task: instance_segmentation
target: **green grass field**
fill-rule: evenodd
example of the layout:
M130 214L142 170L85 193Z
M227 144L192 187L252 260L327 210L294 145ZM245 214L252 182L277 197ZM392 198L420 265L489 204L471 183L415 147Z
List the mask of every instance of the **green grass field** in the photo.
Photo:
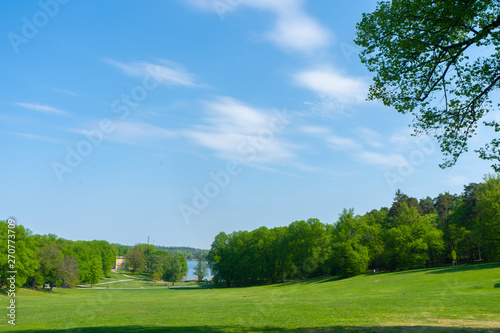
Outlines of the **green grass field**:
M17 296L17 320L15 328L7 324L7 316L1 315L0 331L43 332L154 332L315 332L500 332L500 264L481 264L362 276L337 281L326 278L313 279L274 285L224 289L116 289L58 289L52 293L22 289ZM8 297L2 294L0 304L3 309L7 307Z
M91 286L90 284L80 285L80 287L102 289L122 289L124 288L129 289L160 288L168 288L166 282L155 282L151 281L149 275L145 274L133 274L129 271L120 270L116 271L112 271L106 278L101 278L100 282ZM184 282L175 283L175 287L206 287L207 283L200 283L192 281L188 281ZM172 282L167 284L172 288Z

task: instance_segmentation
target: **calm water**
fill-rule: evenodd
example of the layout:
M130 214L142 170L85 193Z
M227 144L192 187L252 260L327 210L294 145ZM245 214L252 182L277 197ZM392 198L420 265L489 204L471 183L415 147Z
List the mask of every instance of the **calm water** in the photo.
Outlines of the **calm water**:
M187 263L188 268L188 272L185 280L197 279L197 277L195 274L195 268L197 265L197 261L192 261L188 260ZM209 276L205 278L208 279L212 278L212 276L209 268L208 270Z

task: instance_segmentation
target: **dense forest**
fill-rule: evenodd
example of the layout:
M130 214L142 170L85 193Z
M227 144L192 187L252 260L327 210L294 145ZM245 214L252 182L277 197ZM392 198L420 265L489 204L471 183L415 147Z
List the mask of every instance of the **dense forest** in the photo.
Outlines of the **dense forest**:
M352 209L345 209L334 224L325 224L316 219L296 221L287 226L269 229L264 226L252 231L238 231L228 234L222 232L217 235L207 258L215 281L241 285L261 283L274 283L288 279L329 275L343 277L353 276L367 272L392 271L483 261L500 261L500 175L487 175L482 183L472 183L464 187L463 193L459 195L444 193L434 198L427 197L419 200L398 191L390 208L375 209L361 216L355 215Z

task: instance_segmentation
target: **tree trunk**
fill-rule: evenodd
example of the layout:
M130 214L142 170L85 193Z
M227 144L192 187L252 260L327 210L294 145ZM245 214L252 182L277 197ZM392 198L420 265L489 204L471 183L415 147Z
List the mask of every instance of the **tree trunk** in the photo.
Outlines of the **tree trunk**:
M36 288L36 283L38 276L38 275L37 273L33 279L32 284L32 290L35 290Z
M58 278L57 276L57 272L56 275L54 279L54 282L50 285L50 289L49 292L52 292L53 287L55 286Z

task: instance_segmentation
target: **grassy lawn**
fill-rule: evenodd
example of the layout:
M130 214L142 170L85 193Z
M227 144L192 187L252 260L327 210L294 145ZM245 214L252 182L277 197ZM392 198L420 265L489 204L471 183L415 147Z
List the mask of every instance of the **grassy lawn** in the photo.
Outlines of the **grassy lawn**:
M17 320L15 328L7 324L7 316L1 315L0 331L45 332L218 332L447 332L500 332L500 264L483 264L361 276L337 281L321 278L267 286L224 289L134 289L130 290L112 289L58 289L51 294L41 291L21 290L17 296ZM5 309L8 301L7 295L1 295L0 306Z
M132 272L133 271L123 270L115 270L115 272L111 272L111 277L122 279L127 278L122 276L125 275L126 275L133 278L139 279L144 278L149 279L150 275L146 273L138 272L137 271L134 275Z
M145 273L138 273L133 275L128 271L123 271L121 270L116 272L112 272L106 278L102 278L99 283L91 285L94 288L119 289L126 288L167 288L167 283L158 281L156 282L151 281L149 275ZM174 287L178 288L185 287L207 287L207 283L199 283L195 281L184 281L175 283ZM90 283L81 287L91 288ZM169 286L172 287L172 283L168 283Z

